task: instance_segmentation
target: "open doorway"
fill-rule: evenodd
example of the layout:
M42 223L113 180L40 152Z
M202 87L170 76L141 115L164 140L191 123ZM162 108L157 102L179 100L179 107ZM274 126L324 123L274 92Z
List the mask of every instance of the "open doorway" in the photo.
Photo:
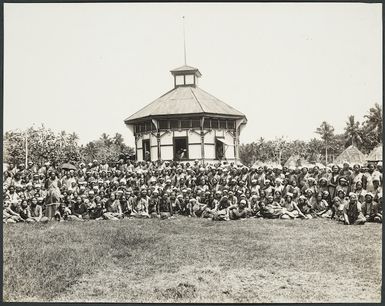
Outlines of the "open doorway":
M186 137L174 137L174 160L184 160L188 159L188 138Z
M221 160L224 159L225 153L224 143L222 139L216 138L215 145L215 150L216 158L217 160Z
M150 140L148 139L142 141L143 160L146 161L151 161L151 155Z

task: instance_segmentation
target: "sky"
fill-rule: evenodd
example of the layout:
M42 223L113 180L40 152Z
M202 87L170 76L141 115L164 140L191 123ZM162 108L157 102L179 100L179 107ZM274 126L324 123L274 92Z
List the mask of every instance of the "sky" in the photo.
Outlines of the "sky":
M173 79L169 71L184 64L182 16L185 16L187 64L199 68L202 75L198 86L247 115L248 122L241 135L241 143L256 141L261 137L271 139L282 136L289 140L307 140L319 136L314 132L323 120L333 125L336 133L342 133L349 114L362 122L370 107L376 103L382 104L382 49L381 4L345 3L199 3L161 3L141 4L137 3L19 4L4 3L4 131L42 125L57 131L77 132L81 144L98 139L102 133L112 134L121 133L128 145L134 145L134 137L124 124L124 119L173 88Z

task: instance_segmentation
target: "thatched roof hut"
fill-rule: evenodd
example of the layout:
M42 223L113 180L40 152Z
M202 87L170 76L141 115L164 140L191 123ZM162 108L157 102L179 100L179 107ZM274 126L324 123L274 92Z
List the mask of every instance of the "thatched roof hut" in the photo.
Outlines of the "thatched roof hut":
M383 155L383 151L382 144L379 144L378 146L371 151L368 155L366 159L368 161L382 161Z
M334 164L342 164L345 162L347 162L351 164L358 164L362 165L366 162L366 158L364 154L356 147L352 145L347 148L334 160Z

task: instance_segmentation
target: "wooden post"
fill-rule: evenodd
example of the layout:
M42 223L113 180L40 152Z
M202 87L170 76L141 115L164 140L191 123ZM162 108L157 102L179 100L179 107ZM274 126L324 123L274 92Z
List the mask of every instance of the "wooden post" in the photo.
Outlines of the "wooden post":
M204 116L201 121L201 134L200 132L201 140L201 157L202 163L203 165L205 161L205 157L204 142L204 136L205 136L203 128L204 124Z
M25 156L25 169L27 169L28 163L28 143L27 130L25 133L25 153L26 151Z
M158 161L162 160L161 159L161 154L160 139L160 133L158 129L157 136L157 145Z

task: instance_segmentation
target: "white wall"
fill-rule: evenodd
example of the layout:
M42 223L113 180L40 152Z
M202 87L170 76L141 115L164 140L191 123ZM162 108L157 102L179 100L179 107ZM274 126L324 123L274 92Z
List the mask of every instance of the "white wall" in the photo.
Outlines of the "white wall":
M201 145L199 144L197 145L189 145L189 159L201 159Z
M162 160L172 160L173 158L173 147L171 146L164 146L166 147L161 147L161 156Z

